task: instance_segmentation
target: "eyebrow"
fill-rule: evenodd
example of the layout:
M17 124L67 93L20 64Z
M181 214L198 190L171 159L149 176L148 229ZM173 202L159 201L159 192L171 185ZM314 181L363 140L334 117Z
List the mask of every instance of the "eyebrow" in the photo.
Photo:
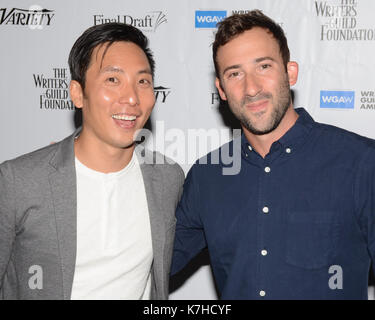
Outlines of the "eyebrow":
M114 72L117 73L124 73L126 72L122 69L118 67L110 66L108 66L100 70L100 73ZM136 72L139 74L147 74L152 75L152 73L150 69L143 69Z
M113 72L120 73L124 73L124 70L120 68L112 66L108 66L100 70L100 73Z
M275 61L275 59L271 57L267 56L266 57L262 57L255 59L256 64L257 63L261 62L265 60L268 60Z
M275 61L275 59L271 57L267 56L263 57L261 57L254 60L254 63L259 63L263 61L268 60ZM223 75L228 71L233 69L237 69L241 67L241 65L237 64L236 65L232 65L227 67L227 68L224 69L223 74Z
M138 74L148 74L152 76L152 73L150 69L144 69L139 71L138 70Z

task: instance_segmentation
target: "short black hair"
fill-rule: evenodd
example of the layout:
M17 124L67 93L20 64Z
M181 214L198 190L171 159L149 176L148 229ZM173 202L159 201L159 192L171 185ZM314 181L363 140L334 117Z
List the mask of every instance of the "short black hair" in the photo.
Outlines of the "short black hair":
M259 27L264 29L271 33L276 40L278 42L281 56L282 57L285 69L287 69L287 65L290 59L290 54L286 38L283 30L280 25L270 18L262 13L260 10L253 10L245 14L235 14L218 23L218 28L213 45L213 58L216 75L219 79L219 68L217 62L217 53L218 49L239 35L246 31L256 27Z
M83 89L85 88L86 73L90 63L93 50L99 45L107 44L107 47L105 51L115 42L123 41L126 42L132 42L142 49L146 56L150 66L153 77L154 75L155 64L151 50L148 47L148 39L140 30L130 25L122 23L107 23L99 25L93 26L87 29L75 42L70 52L68 62L72 80L78 81Z

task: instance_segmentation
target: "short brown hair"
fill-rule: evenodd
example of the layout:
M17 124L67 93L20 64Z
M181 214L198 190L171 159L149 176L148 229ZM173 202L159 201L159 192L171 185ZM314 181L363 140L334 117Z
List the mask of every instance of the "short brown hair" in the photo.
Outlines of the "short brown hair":
M218 48L224 45L240 34L255 27L259 27L265 29L271 33L278 43L285 68L287 68L287 64L290 59L290 53L285 35L280 25L264 14L259 10L254 10L244 14L235 14L218 23L218 30L215 37L215 41L213 43L213 58L216 75L219 79L219 70L216 59Z

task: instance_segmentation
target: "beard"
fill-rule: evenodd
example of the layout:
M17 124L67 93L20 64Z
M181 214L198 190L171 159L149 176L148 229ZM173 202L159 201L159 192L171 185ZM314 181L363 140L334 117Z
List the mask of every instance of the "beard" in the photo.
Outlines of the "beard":
M288 109L291 104L291 98L289 81L287 76L282 82L277 93L277 99L273 105L273 109L266 124L260 129L255 123L246 113L246 105L258 101L266 99L269 100L273 98L273 95L270 93L262 93L254 97L246 95L241 101L239 107L237 106L235 102L228 101L229 106L233 113L236 117L246 129L255 135L264 135L269 133L273 131L277 128L284 117ZM259 118L266 112L260 112L255 114L255 117Z

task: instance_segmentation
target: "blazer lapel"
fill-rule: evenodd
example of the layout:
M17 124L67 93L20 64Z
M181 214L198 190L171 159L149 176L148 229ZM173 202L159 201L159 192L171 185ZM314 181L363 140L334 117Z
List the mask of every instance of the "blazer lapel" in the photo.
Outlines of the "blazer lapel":
M77 230L77 211L76 178L74 159L74 137L80 132L79 128L73 135L62 141L55 155L50 163L53 169L49 176L51 190L55 213L57 233L60 253L63 283L63 294L65 300L70 299L71 295L76 260ZM150 218L153 252L154 259L153 266L153 279L157 290L163 290L164 260L165 234L165 226L164 222L161 202L163 189L162 178L162 174L154 165L153 153L144 150L144 155L142 155L139 147L136 147L136 154L139 161L144 183ZM163 294L162 292L158 292L157 295Z
M163 286L162 283L166 280L163 279L164 271L164 263L165 231L165 226L162 209L162 198L163 186L161 173L154 164L153 153L146 150L142 150L142 146L137 146L135 151L140 164L141 169L144 182L150 218L152 240L154 261L153 264L153 275L156 287L159 290L163 290Z
M77 208L76 191L76 177L74 159L74 138L79 129L73 135L62 141L54 157L50 163L54 170L49 176L49 180L51 188L53 205L54 205L57 233L61 262L63 285L63 294L64 300L70 299L73 281L75 267L76 253L76 219L77 221L76 212Z

